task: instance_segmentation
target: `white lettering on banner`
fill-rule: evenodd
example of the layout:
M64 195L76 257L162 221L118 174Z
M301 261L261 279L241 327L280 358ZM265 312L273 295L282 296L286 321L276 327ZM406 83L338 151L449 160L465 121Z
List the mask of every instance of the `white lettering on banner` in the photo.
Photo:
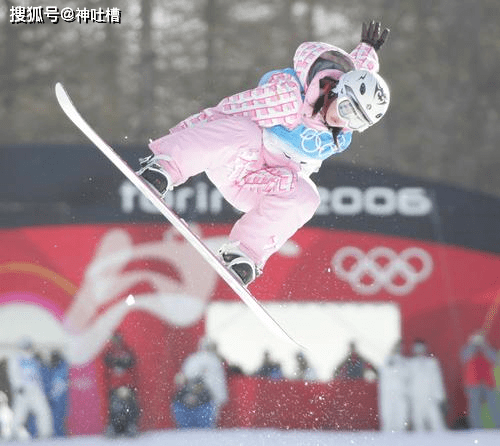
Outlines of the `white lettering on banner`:
M366 253L357 247L347 246L338 250L333 257L331 263L338 278L348 282L354 291L364 295L372 295L384 289L391 294L398 296L408 295L415 288L417 284L427 279L433 271L433 261L431 255L423 249L415 247L407 248L398 254L389 247L376 247Z
M341 186L330 190L324 187L318 187L321 203L315 214L321 216L333 214L340 216L350 217L365 213L369 215L380 217L389 216L397 214L407 217L422 217L428 215L432 210L434 204L423 187L408 187L397 189L386 187L369 187L365 189L349 186ZM181 186L166 195L166 203L178 213L182 214L193 208L199 214L207 214L216 215L222 213L224 206L224 199L220 192L205 182L199 182L192 186ZM129 181L121 183L119 190L122 213L129 214L137 210L149 214L158 214L157 210Z
M168 206L180 214L187 212L193 205L197 213L204 214L210 213L214 215L222 213L224 200L218 189L209 190L209 186L205 183L199 182L194 187L184 186L177 188L174 192L167 194L165 200ZM125 180L118 189L120 197L122 213L129 214L137 210L149 214L158 214L159 212L137 189L133 184Z
M345 186L343 187L337 187L332 190L322 187L318 187L321 199L321 204L317 211L317 215L328 215L332 213L341 216L352 216L360 214L364 212L370 215L379 216L387 216L398 214L408 217L418 217L428 215L432 210L433 204L425 189L420 187L407 187L399 189L395 189L387 187L369 187L364 190L357 187Z

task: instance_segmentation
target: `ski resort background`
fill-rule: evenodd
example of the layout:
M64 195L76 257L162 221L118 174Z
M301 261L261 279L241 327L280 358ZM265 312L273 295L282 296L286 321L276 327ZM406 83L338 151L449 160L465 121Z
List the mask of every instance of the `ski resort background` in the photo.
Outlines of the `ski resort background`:
M377 372L399 338L406 357L414 340L421 337L440 363L447 400L446 423L451 428L464 425L466 405L460 351L471 333L483 328L492 347L499 351L499 233L500 199L497 64L499 48L498 1L483 0L473 3L439 0L430 5L375 0L366 11L366 2L227 1L223 0L158 2L134 0L123 6L121 24L9 24L10 1L0 4L1 35L0 146L0 337L2 359L10 358L22 338L29 335L45 360L54 348L62 350L69 365L66 433L72 436L104 433L110 416L104 351L111 337L119 331L137 357L137 397L141 412L138 424L140 432L174 428L171 405L175 392L175 377L186 357L196 350L200 337L210 335L229 364L243 372L228 379L228 402L221 415L219 426L273 428L249 436L291 443L284 430L380 430L378 379L349 381L331 379L333 372L346 356L352 340ZM321 40L352 48L359 38L359 23L377 15L391 27L391 38L385 46L383 72L393 91L391 110L379 127L357 139L355 149L328 164L317 178L323 202L314 218L270 261L267 273L251 290L307 347L306 356L318 374L317 382L292 380L296 352L286 348L247 314L235 296L135 190L65 122L53 96L53 83L63 80L97 129L134 165L149 139L219 98L252 86L267 69L289 65L294 49L302 40ZM215 249L238 216L203 177L169 194L169 204ZM279 363L286 379L271 381L252 376L267 348ZM360 437L337 437L339 442L376 444L379 437L371 434ZM247 442L239 431L228 431L228 442ZM2 374L2 388L11 399L7 377ZM482 423L494 426L485 406ZM193 437L178 437L172 441L191 443ZM147 437L154 443L172 438ZM480 436L460 438L481 443ZM320 444L326 437L309 434ZM107 0L98 4L116 7ZM307 444L299 433L296 441Z

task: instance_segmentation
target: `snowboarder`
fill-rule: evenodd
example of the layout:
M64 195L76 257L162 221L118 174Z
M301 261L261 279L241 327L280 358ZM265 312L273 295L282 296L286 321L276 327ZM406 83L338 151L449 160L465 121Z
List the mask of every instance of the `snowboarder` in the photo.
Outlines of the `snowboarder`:
M372 21L369 25L363 24L360 43L350 54L335 46L319 42L304 42L297 48L294 58L294 67L269 72L262 77L257 87L223 99L219 104L187 118L171 129L170 133L148 144L152 154L140 160L141 166L137 173L157 189L162 196L194 175L205 172L229 203L244 213L231 230L228 243L220 248L219 255L228 268L234 272L244 285L251 283L261 272L267 260L301 227L313 216L320 202L317 188L309 177L328 156L344 151L350 144L353 131L362 132L380 120L389 108L390 93L387 84L378 74L379 64L377 52L389 34L388 28L381 31L380 23Z

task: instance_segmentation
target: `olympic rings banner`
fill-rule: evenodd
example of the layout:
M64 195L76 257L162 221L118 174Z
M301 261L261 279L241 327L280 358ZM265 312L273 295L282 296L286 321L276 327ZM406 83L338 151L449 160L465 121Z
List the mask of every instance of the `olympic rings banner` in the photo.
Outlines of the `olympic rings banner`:
M236 299L233 293L118 172L91 147L2 147L0 206L0 309L17 323L3 332L0 343L14 342L20 331L63 337L72 370L71 398L74 404L69 423L72 433L102 432L107 407L102 350L113 331L119 329L140 357L142 429L172 426L168 408L176 372L186 354L196 348L197 339L203 332L203 317L208 301ZM300 301L395 302L401 311L404 344L409 345L416 338L424 338L442 363L451 410L450 423L465 410L459 363L459 351L470 333L481 327L495 302L500 283L500 236L498 230L500 199L385 172L358 169L337 164L324 166L316 180L322 200L315 217L269 260L265 274L250 288L261 301ZM238 215L203 176L177 189L169 198L171 206L196 228L202 238L214 249L223 242ZM131 163L145 152L125 148L123 152ZM43 329L23 318L28 313L46 321ZM492 318L490 333L498 333L500 322ZM491 336L490 342L498 349L498 336Z

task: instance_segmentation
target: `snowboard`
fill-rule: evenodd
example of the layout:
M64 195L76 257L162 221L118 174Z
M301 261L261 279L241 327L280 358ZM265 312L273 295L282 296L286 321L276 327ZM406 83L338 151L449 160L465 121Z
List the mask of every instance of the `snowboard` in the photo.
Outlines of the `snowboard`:
M122 173L158 210L199 253L269 330L282 339L302 349L304 348L292 338L268 312L252 294L205 244L196 234L191 231L188 224L166 205L156 190L146 182L121 158L117 152L100 137L80 114L74 105L70 97L61 83L57 83L54 88L59 105L67 116L90 140Z

